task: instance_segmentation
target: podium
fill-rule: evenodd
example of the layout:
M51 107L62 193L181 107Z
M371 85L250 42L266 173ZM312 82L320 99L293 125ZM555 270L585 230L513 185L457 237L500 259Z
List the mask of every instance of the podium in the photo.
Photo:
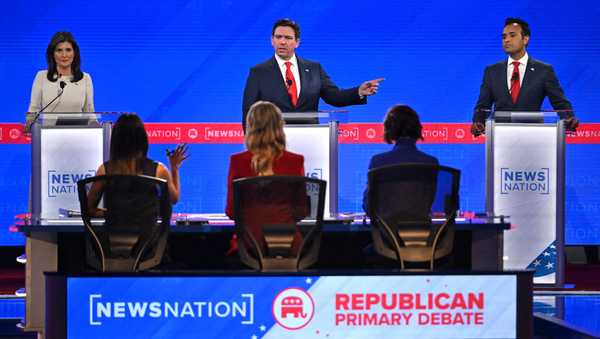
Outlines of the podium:
M94 176L99 165L109 158L111 124L110 120L118 114L112 113L54 113L40 113L31 127L31 154L32 158L31 185L31 224L48 225L66 222L60 210L80 210L77 191L77 181L88 176ZM44 324L44 271L56 272L59 265L58 240L56 234L41 232L33 232L26 237L26 254L28 259L26 267L26 331L42 331ZM74 221L81 225L81 219Z
M505 269L534 269L534 283L562 287L564 283L564 228L565 188L565 131L563 123L555 112L497 112L486 123L486 210L488 214L510 216L512 229L504 234L503 263Z
M32 166L32 200L31 213L33 223L42 224L47 220L58 219L61 215L59 210L79 210L79 205L77 193L77 181L87 177L94 176L98 166L109 158L111 123L103 120L115 114L104 113L42 113L31 128L32 138L31 144Z
M284 130L286 137L286 148L290 151L303 155L306 177L321 179L327 181L327 191L325 205L325 216L335 217L338 211L338 134L339 118L347 115L338 115L334 113L346 113L344 110L335 112L294 112L282 113L286 124ZM316 201L317 196L310 198Z

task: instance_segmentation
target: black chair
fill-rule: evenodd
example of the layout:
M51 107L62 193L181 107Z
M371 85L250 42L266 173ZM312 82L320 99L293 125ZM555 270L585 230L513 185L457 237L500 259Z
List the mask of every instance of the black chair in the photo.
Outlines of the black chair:
M371 219L373 243L376 252L388 258L398 260L402 269L405 269L405 262L428 262L430 271L434 269L434 261L446 256L452 252L454 239L454 224L459 205L459 189L460 171L449 167L430 164L408 163L372 169L368 174L367 212Z
M236 234L238 238L238 251L241 261L249 267L263 271L296 271L313 265L318 259L322 231L326 181L299 176L261 176L237 179L233 183L233 206ZM300 225L300 220L306 220Z
M81 212L88 242L87 264L98 271L110 272L147 270L160 264L166 247L170 226L170 221L172 209L169 198L169 193L166 180L142 175L104 175L83 179L78 182L78 190ZM106 210L104 222L93 222L87 195L93 185L101 185L102 201Z

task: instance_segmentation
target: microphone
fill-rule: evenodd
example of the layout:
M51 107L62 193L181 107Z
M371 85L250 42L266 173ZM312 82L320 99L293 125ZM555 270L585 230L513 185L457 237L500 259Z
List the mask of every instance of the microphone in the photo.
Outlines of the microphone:
M513 73L511 81L519 81L519 75L517 73Z
M28 131L32 125L36 122L43 111L59 98L64 93L64 89L66 85L66 82L61 80L59 83L60 90L57 96L53 99L39 111L35 113L35 114L31 122L27 127L26 125L26 131Z
M286 79L286 83L288 87L292 86L293 82L294 81L290 79Z

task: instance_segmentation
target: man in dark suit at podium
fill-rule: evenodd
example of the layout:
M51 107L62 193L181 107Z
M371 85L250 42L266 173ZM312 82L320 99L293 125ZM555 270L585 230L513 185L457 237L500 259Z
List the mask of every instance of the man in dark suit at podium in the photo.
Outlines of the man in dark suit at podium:
M565 121L565 127L569 130L575 130L578 125L578 119L573 116L572 105L565 96L552 66L530 57L526 51L530 38L530 32L529 25L524 20L516 18L507 18L502 34L503 49L509 58L486 67L480 90L480 94L475 109L471 131L473 135L477 136L486 132L484 123L493 105L495 111L540 111L544 98L548 97L552 106Z
M251 105L260 100L272 102L280 108L282 112L314 112L318 111L319 97L329 104L338 107L366 103L366 97L377 92L379 84L383 79L381 78L364 82L360 86L347 89L339 89L331 80L321 65L317 62L310 61L296 56L295 49L300 45L300 29L297 23L288 19L280 19L273 24L271 42L276 54L271 58L251 68L245 85L242 109L242 123L245 130L245 123L247 112Z

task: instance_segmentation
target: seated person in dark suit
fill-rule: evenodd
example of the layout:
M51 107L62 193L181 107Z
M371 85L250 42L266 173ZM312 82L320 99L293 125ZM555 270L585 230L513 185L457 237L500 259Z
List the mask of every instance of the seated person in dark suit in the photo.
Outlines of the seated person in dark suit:
M233 180L240 178L259 176L282 175L304 176L304 156L286 151L285 135L283 130L284 122L279 108L270 102L258 101L250 107L247 117L247 128L245 136L246 151L234 154L230 158L226 212L230 219L234 219L233 202ZM259 241L263 240L261 225L262 216L267 213L272 221L283 223L294 223L306 216L306 196L305 192L298 192L298 208L292 208L286 203L284 194L289 194L290 187L283 187L269 195L269 199L279 194L282 198L281 208L275 208L277 202L270 201L268 205L261 204L262 197L256 196L256 204L247 205L241 213L245 226L249 228L255 238ZM228 255L237 251L237 238L233 237ZM294 239L293 249L297 249L301 241L301 236L298 231ZM256 192L244 192L244 194L253 194Z
M405 163L414 163L439 164L437 158L420 151L416 148L416 143L419 139L423 140L422 133L422 126L418 115L413 109L406 105L395 105L388 110L384 122L384 139L386 143L395 145L390 151L377 154L370 159L369 170L380 167ZM364 190L363 203L363 208L368 214L368 187Z
M148 144L148 137L142 121L136 114L123 114L118 119L112 129L110 149L110 160L101 165L97 170L96 175L122 174L127 175L146 175L167 180L171 203L175 204L179 200L180 190L179 167L188 156L186 145L180 145L173 151L167 153L170 165L170 171L162 164L147 158ZM102 182L95 182L88 194L89 205L95 207L90 213L97 217L105 217L105 210L96 207L104 189Z

